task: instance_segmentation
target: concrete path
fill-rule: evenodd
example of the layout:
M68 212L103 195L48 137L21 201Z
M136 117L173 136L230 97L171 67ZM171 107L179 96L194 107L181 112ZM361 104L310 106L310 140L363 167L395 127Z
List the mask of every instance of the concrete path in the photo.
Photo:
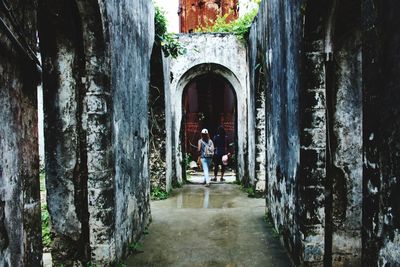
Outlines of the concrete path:
M246 194L241 191L239 186L230 184L212 184L210 188L199 185L187 185L180 189L174 191L173 196L166 200L152 202L152 216L153 220L149 228L149 233L142 241L141 253L133 254L126 262L126 266L153 266L172 267L185 266L201 267L205 266L220 267L269 267L288 267L292 266L278 239L264 221L265 205L265 200L248 198Z

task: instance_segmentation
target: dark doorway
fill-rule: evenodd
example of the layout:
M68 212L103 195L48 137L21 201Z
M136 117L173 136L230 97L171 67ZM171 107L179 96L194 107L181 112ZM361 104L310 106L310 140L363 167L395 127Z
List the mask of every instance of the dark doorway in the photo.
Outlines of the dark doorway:
M236 150L235 147L237 137L236 130L236 109L237 103L235 94L233 88L229 82L220 76L213 74L205 74L196 78L187 85L183 94L183 102L184 138L183 142L184 146L183 151L185 156L197 159L197 142L201 136L200 132L204 128L208 129L211 139L215 135L217 130L220 125L224 127L226 132L229 152L234 155Z

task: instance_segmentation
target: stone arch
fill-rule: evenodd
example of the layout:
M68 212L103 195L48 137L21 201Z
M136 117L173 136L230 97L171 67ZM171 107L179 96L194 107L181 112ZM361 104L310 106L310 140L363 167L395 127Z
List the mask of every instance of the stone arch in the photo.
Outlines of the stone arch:
M229 69L221 64L211 63L203 63L191 67L179 77L174 78L176 83L173 82L171 87L174 91L173 100L170 105L175 107L172 112L173 122L172 120L171 144L175 144L169 149L170 153L175 152L175 156L171 154L166 157L170 156L175 163L173 172L175 172L177 181L178 183L182 183L182 167L180 162L182 161L182 154L180 148L180 133L182 118L182 98L185 87L194 79L199 76L212 73L225 79L231 84L237 99L237 124L246 123L247 107L246 98L238 96L244 95L244 87L235 74ZM246 127L238 127L237 138L237 152L238 156L237 161L237 176L239 180L242 180L245 174L245 158L244 153L246 150ZM171 188L172 177L167 175L167 189Z

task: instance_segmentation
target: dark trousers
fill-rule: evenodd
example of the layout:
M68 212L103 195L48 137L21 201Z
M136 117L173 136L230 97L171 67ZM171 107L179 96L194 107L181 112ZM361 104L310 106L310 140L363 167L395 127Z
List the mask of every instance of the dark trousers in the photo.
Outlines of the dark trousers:
M224 173L225 171L225 166L222 162L222 154L221 156L217 155L214 155L213 159L214 163L214 176L216 177L218 173L219 167L220 164L221 166L221 172Z

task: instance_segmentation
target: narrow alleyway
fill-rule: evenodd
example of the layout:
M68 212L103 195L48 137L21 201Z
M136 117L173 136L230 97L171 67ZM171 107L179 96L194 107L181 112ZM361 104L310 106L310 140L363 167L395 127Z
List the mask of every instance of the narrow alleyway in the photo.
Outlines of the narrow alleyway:
M246 194L240 190L239 186L231 184L214 184L209 188L197 185L187 185L180 189L175 190L168 200L152 202L152 222L144 239L141 244L137 245L139 252L130 257L126 262L127 266L231 266L272 266L276 267L283 266L292 266L287 256L277 237L264 219L265 209L265 199L248 198Z

